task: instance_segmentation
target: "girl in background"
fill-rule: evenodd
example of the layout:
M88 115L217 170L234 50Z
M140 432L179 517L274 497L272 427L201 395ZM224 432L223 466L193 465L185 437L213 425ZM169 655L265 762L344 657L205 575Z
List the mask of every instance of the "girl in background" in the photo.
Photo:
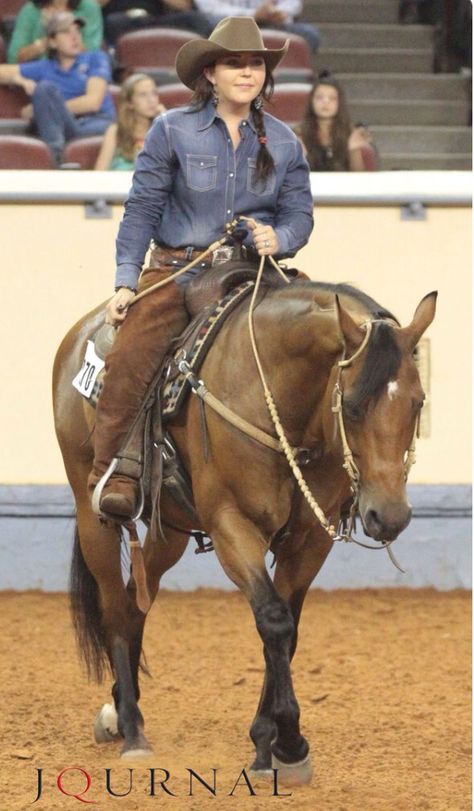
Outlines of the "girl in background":
M302 122L297 131L305 149L308 162L312 171L365 171L369 169L375 169L376 155L372 142L372 136L363 125L352 126L343 88L327 71L323 71L314 85L309 95L307 108Z
M133 170L135 165L136 157L143 147L145 137L154 119L166 109L160 102L158 90L154 81L149 76L139 73L130 75L123 83L120 92L118 111L118 120L107 129L95 166L95 170Z

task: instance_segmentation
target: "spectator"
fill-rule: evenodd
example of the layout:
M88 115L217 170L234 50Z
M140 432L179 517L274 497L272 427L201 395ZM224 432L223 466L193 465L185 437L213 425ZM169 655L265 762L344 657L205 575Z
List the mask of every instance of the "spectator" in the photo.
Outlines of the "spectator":
M308 104L302 123L297 130L305 149L308 162L312 171L365 171L370 158L373 166L375 166L375 149L372 142L372 136L363 125L352 126L343 88L327 71L323 71L313 86L308 99Z
M128 0L99 0L104 18L106 41L113 46L121 35L130 31L135 31L152 27L168 27L188 30L196 33L203 37L207 37L212 28L206 16L194 8L191 0Z
M218 21L228 16L252 16L261 28L278 29L304 37L313 53L317 53L320 43L320 31L312 24L294 20L302 13L303 1L301 0L195 0L196 7L209 17L212 26L216 25Z
M98 50L102 47L103 35L103 25L101 12L96 0L28 0L17 15L7 54L7 60L10 64L47 58L48 43L46 33L46 27L49 20L54 14L67 11L72 12L75 17L80 17L84 22L83 37L84 49L88 51Z
M84 25L82 19L74 17L71 12L60 12L49 19L46 30L49 58L15 65L0 65L0 83L21 85L32 98L32 102L23 110L23 117L34 122L39 136L50 147L56 164L60 163L63 148L66 141L77 137L103 134L115 117L115 107L107 88L110 78L110 67L107 55L101 51L83 52L81 29Z
M166 109L160 102L158 90L154 81L145 74L137 73L130 76L125 80L121 88L118 110L118 120L107 129L95 166L95 170L133 170L138 153L142 150L145 137L154 119Z

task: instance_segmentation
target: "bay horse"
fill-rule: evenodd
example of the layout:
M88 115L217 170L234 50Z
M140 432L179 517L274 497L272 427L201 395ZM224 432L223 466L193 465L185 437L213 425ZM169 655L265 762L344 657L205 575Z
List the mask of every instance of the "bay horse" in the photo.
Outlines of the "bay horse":
M422 298L409 325L402 328L392 314L364 293L346 284L316 283L298 280L280 289L269 289L254 311L254 328L260 359L290 447L308 448L308 463L302 468L306 485L331 524L337 525L343 507L355 486L347 472L347 447L356 472L357 508L365 533L376 541L396 539L412 517L406 494L406 462L424 397L414 357L415 346L435 316L436 292ZM260 776L278 767L280 779L288 784L307 783L312 775L308 741L300 733L298 706L289 666L297 645L297 628L305 596L335 540L315 517L283 455L251 438L207 408L208 455L204 456L200 407L196 397L190 397L182 412L169 428L190 478L200 527L210 537L223 570L248 599L262 643L266 669L260 700L249 734L257 751L251 769ZM134 577L125 585L122 577L120 532L114 524L102 523L92 510L86 484L93 457L94 410L70 384L81 366L86 342L104 321L103 304L79 321L63 339L55 360L53 386L56 431L76 505L77 525L71 570L71 604L77 639L90 673L100 681L109 666L115 680L112 688L113 704L105 704L94 723L97 743L123 738L122 757L151 754L139 705L139 675L145 615L137 606ZM242 302L222 327L199 373L212 393L251 424L274 436L275 430L266 405L250 342L246 302ZM188 519L165 492L162 497L164 538L146 535L143 550L149 594L154 600L163 574L181 558L188 542ZM264 559L269 548L277 555L273 581L267 572ZM339 393L342 406L339 421L334 414L335 393Z

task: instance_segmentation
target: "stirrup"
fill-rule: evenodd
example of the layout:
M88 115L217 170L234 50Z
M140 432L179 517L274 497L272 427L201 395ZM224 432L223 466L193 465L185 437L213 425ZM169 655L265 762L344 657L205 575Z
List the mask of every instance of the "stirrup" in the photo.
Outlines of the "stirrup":
M100 506L103 490L120 462L119 458L115 457L114 458L105 472L96 485L93 492L91 501L92 505L92 509L95 514L102 518L109 519L112 517L101 510ZM136 513L127 520L134 521L138 520L143 512L145 499L142 481L141 479L137 481L139 492L139 501Z

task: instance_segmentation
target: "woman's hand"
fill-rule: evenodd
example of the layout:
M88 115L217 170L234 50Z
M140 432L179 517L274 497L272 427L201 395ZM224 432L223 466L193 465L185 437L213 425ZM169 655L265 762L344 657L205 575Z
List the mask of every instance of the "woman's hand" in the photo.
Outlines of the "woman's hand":
M127 314L129 305L135 294L133 291L125 287L121 287L115 294L109 302L106 309L106 323L116 326L123 322Z
M252 234L255 247L259 255L262 256L272 255L278 253L279 247L278 239L274 230L271 226L256 222L255 220L246 220L246 226L254 233Z
M352 132L349 137L348 142L348 147L349 151L360 149L371 144L373 140L371 133L363 126L357 126Z

